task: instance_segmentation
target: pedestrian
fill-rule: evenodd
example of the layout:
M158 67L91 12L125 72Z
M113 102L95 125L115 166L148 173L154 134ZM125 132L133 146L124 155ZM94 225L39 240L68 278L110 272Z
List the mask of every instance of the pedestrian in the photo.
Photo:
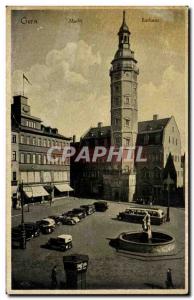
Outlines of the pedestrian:
M57 266L55 265L52 270L51 273L51 285L53 289L56 289L57 285Z
M174 288L174 284L173 283L171 269L169 268L168 267L167 274L166 287L167 289Z

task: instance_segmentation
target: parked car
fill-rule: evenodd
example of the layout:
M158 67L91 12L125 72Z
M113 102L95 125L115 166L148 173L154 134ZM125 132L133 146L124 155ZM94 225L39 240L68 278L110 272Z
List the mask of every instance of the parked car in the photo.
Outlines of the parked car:
M83 218L83 214L82 213L78 213L72 210L73 211L68 211L65 215L69 217L77 217L81 220Z
M42 219L42 220L37 222L37 224L39 227L41 232L45 234L52 233L54 231L55 227L55 221L53 219L49 218L44 218L46 219Z
M108 205L106 201L98 201L94 203L93 203L95 207L95 210L99 212L103 212L107 210L108 209Z
M55 238L50 238L47 243L46 246L47 247L50 249L61 250L61 251L65 251L72 248L72 236L67 234L63 234Z
M40 235L40 230L36 223L30 222L28 223L24 223L25 230L26 236L26 240L30 240L32 238L36 237ZM12 228L12 240L19 241L21 239L22 225L20 224L21 225Z
M87 216L86 209L84 208L79 207L81 208L75 208L71 211L73 211L73 213L79 214L77 215L81 218L85 218Z
M52 216L47 217L54 220L56 225L59 225L61 223L60 220L60 216L56 215L52 215Z
M93 214L96 210L95 211L95 206L93 204L90 204L86 205L81 205L80 208L84 208L86 212L87 215L89 215Z
M78 223L79 221L80 223L80 219L78 217L74 217L62 215L60 217L60 222L64 225L74 225Z
M80 222L80 218L78 217L73 217L71 218L76 224Z

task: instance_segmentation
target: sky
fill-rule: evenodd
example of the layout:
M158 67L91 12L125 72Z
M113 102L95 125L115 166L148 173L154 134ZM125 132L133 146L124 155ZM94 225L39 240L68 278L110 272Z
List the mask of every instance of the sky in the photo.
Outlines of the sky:
M26 82L24 91L29 100L32 115L40 117L45 125L49 125L58 128L60 133L66 136L76 135L78 140L90 127L96 126L99 121L106 125L110 125L110 80L109 73L111 62L118 47L118 38L117 34L122 22L122 14L123 8L109 9L83 9L79 8L73 9L58 9L52 10L12 10L11 29L11 72L12 78L11 83L12 95L22 93L22 73L29 79L31 85ZM187 21L185 9L130 8L126 9L126 22L131 33L130 40L131 49L135 52L135 57L138 62L139 71L138 82L138 121L151 120L154 114L158 114L160 118L174 116L180 131L182 144L182 152L186 150L188 113L187 100ZM159 22L142 22L142 19L159 19ZM32 20L30 24L23 24L26 20Z

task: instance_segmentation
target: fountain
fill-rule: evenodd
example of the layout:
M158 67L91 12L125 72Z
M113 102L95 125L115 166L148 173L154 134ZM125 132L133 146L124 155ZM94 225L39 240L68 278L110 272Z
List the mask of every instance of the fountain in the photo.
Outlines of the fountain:
M125 232L120 234L117 240L117 248L120 249L138 253L162 255L163 254L172 253L175 249L176 244L175 243L175 238L171 236L168 234L161 232L156 232L151 230L151 225L150 216L148 212L146 212L146 214L143 220L143 222L142 226L143 230L139 232Z

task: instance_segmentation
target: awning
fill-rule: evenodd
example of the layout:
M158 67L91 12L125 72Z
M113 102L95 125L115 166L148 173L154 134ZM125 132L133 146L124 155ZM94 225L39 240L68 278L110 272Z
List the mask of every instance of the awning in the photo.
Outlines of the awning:
M59 184L55 185L55 187L58 191L63 192L73 191L73 189L67 184Z
M28 198L34 197L33 198L41 196L49 196L49 193L45 190L43 186L33 186L31 187L25 187L23 188L24 192Z

